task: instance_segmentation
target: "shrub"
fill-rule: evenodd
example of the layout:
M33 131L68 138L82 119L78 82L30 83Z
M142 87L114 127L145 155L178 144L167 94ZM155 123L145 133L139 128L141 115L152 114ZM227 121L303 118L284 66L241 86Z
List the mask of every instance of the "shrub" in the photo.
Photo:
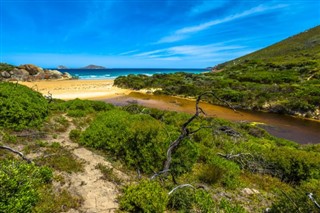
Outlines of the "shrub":
M178 133L171 127L165 125L148 115L138 114L140 115L133 115L121 110L112 110L99 115L83 133L81 134L80 143L107 151L111 153L117 158L122 160L128 166L135 169L140 169L140 171L149 173L161 170L166 157L166 151L172 139L177 137ZM191 168L196 159L197 153L196 149L191 142L185 141L181 145L173 155L172 172L179 174ZM180 157L185 160L179 160Z
M68 116L73 117L82 117L90 113L106 111L112 109L114 109L114 106L101 101L95 101L87 100L75 99L70 101L62 102L58 102L56 103L51 107L55 110L66 112Z
M69 134L69 138L74 142L78 142L80 138L81 134L81 130L77 129L72 129L74 130L71 130Z
M286 182L299 184L302 181L309 180L307 179L313 178L318 179L320 176L320 157L319 153L313 152L308 152L301 150L296 149L287 147L280 147L276 148L267 150L262 150L261 156L265 156L265 160L273 165L275 171L277 171L277 176Z
M45 98L41 94L30 89L28 87L17 84L2 82L0 85L0 126L11 129L16 130L20 130L25 129L29 127L38 127L41 125L48 114L48 104Z
M227 187L233 188L237 186L239 183L240 168L237 164L233 162L214 155L208 157L207 161L208 167L214 171L209 172L207 177L204 178L202 174L201 176L199 177L206 181L204 182L213 183L214 183L220 180L223 185Z
M214 212L215 206L214 202L210 194L207 192L201 189L181 188L182 189L178 189L171 194L169 198L168 207L171 209L176 210L180 212Z
M27 164L23 162L5 160L0 163L0 212L30 212L33 207L39 199L38 189L45 184L52 180L52 171L45 167L37 167L33 164Z
M121 210L124 210L128 212L148 212L161 213L165 211L168 200L168 195L166 191L162 188L158 182L152 181L147 181L145 180L136 185L130 185L124 189L124 192L120 199L119 205Z
M191 211L189 210L192 209L192 205L195 201L194 193L194 189L187 187L189 188L184 188L178 189L172 193L169 197L168 206L169 209L177 210L185 212Z

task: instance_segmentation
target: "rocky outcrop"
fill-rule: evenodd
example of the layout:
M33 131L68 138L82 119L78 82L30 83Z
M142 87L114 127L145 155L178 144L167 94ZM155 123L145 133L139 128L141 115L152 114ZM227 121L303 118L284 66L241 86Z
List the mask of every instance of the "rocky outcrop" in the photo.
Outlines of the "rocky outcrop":
M40 67L38 67L34 65L30 64L24 64L26 65L21 65L17 68L22 69L23 69L27 71L30 75L36 75L40 72L44 70Z
M6 78L10 78L11 76L9 72L5 71L1 72L1 77Z
M34 81L38 80L57 79L72 79L72 76L68 73L67 72L63 73L57 70L44 70L43 68L36 66L32 64L24 64L26 65L21 65L17 67L15 67L10 71L0 71L0 80L11 81Z

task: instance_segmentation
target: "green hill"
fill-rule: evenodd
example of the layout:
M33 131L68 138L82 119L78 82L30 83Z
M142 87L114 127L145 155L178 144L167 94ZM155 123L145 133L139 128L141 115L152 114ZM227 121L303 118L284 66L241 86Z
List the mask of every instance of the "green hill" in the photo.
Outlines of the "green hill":
M229 101L232 105L239 108L280 113L312 118L320 120L320 25L309 30L289 38L273 45L250 54L216 66L211 73L195 74L190 74L180 73L164 75L155 75L151 77L141 75L137 76L131 75L127 77L120 77L115 80L115 85L122 87L138 89L151 87L162 89L155 92L170 95L196 96L206 91L213 91L222 99ZM207 101L217 104L222 104L209 99Z
M217 66L221 68L228 66L232 66L232 65L244 62L246 60L263 60L264 62L268 62L277 64L290 63L300 63L311 60L319 63L320 57L320 26L318 26L313 28L293 36L286 39L270 46L257 51L252 53L219 65Z

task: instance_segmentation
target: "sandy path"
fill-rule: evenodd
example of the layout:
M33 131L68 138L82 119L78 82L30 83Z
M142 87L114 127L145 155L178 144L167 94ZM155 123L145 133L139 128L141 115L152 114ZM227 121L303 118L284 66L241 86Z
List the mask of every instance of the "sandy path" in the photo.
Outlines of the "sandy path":
M97 164L101 164L109 168L112 167L111 163L107 161L101 156L85 148L81 147L76 143L72 142L69 138L69 133L74 127L72 124L65 133L61 133L57 139L51 139L47 142L58 142L64 147L71 151L77 158L85 163L83 172L74 173L70 174L66 173L62 173L68 183L67 189L71 192L82 197L84 201L80 208L77 210L72 209L67 212L72 213L81 212L90 213L105 213L114 212L118 208L118 204L116 199L119 193L118 186L111 182L102 179L102 174L100 170L95 168ZM113 170L117 175L117 176L124 180L128 179L127 175L118 170L114 169Z
M50 92L53 98L68 100L77 98L88 99L99 99L110 98L118 96L128 95L132 90L118 88L113 86L113 80L105 79L107 80L60 80L29 82L18 82L21 84L27 86L36 90L40 92L45 95L48 95L48 92Z

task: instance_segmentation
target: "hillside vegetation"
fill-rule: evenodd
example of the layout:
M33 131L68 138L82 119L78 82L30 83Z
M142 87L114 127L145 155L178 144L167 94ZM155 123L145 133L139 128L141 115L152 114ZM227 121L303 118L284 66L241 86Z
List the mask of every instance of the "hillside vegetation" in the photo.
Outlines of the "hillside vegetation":
M48 112L37 114L38 105L26 105L31 114L38 118L36 125L28 125L24 123L23 128L15 129L14 120L1 116L0 139L0 212L67 212L71 209L76 209L80 212L112 211L116 209L120 212L220 212L229 213L262 212L269 208L268 212L290 212L294 209L298 212L319 212L315 202L320 200L320 145L301 145L271 136L266 131L249 123L233 123L220 119L197 116L187 124L192 115L147 108L136 105L118 107L98 101L85 101L77 99L69 101L53 100L46 104ZM10 102L16 94L15 90L34 96L36 101L39 93L25 87L19 87L15 84L1 82L0 92L9 90L14 91L2 97L3 102ZM184 131L187 137L182 137L179 145L172 150L172 160L168 171L161 172L167 159L168 148ZM4 147L11 147L22 152L29 162ZM115 202L111 208L97 208L102 202ZM16 120L27 118L22 111L16 115ZM117 193L117 204L110 195L111 189ZM86 207L87 201L89 194L94 197ZM17 99L17 107L25 102L21 99ZM90 160L80 161L91 155L95 157ZM107 185L116 189L107 188L99 189ZM87 179L81 179L86 175L92 175ZM79 151L83 155L76 155Z
M149 88L159 88L154 94L178 95L195 97L200 94L206 91L212 91L223 100L227 100L234 106L239 108L273 112L317 119L320 119L320 25L314 28L299 34L266 48L253 53L225 63L216 66L211 73L193 74L180 73L172 74L157 74L150 77L143 75L131 75L119 77L115 80L115 85L120 87L136 89ZM208 102L218 104L224 104L216 100L207 99Z

